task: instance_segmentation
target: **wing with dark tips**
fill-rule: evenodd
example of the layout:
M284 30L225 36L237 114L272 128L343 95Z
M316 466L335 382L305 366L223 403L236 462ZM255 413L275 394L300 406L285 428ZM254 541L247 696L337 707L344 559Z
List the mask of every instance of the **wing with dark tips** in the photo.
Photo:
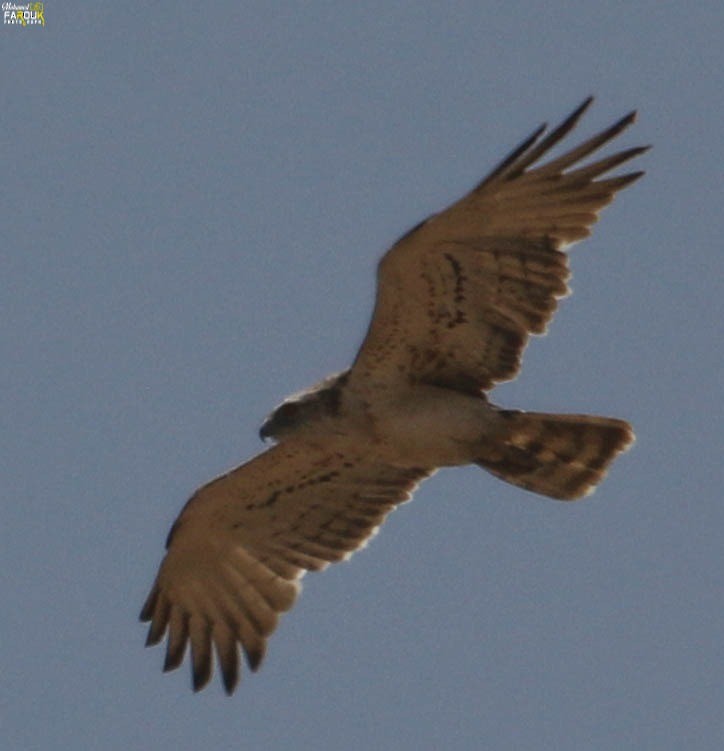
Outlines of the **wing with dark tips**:
M332 562L343 560L365 544L395 506L409 498L416 485L429 472L418 468L392 468L370 459L369 453L331 441L325 449L290 439L201 488L188 503L174 525L160 570L141 612L141 620L150 622L147 645L158 644L167 634L167 647L164 671L178 668L190 643L194 690L201 690L211 678L214 650L226 692L232 694L239 680L239 648L243 649L249 669L257 670L264 656L267 640L276 627L281 613L292 607L299 590L299 580L304 572L321 570Z
M580 162L617 137L635 120L634 112L560 156L540 165L540 160L569 135L591 103L590 97L546 137L546 125L537 129L466 196L406 235L383 257L378 269L377 299L370 327L350 374L350 387L372 380L379 385L419 381L476 393L517 375L521 357L530 335L543 333L561 298L568 293L569 269L565 246L587 237L600 212L617 193L644 174L639 171L612 177L601 177L644 152L647 147L629 148L584 165Z

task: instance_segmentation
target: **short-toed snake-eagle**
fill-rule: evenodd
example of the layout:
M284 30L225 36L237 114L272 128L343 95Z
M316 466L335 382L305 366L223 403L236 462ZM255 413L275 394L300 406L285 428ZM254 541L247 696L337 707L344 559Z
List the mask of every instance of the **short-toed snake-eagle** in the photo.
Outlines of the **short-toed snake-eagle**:
M231 694L239 681L240 646L252 671L257 669L280 615L295 603L301 575L344 559L365 544L393 508L408 498L420 482L441 467L475 464L508 482L544 496L566 500L583 497L600 482L614 457L630 445L634 433L625 421L603 417L531 413L495 407L486 396L497 383L515 377L528 336L544 332L560 298L567 294L568 260L563 247L587 237L601 209L643 173L603 177L646 149L633 147L582 165L582 161L620 134L635 119L633 113L569 151L540 165L542 158L572 130L591 102L589 98L550 134L542 125L463 198L416 226L395 243L378 264L376 305L367 334L351 368L277 407L261 428L261 436L276 441L270 449L197 490L171 528L166 554L140 617L150 623L147 644L156 644L167 634L166 670L178 667L190 642L194 689L200 689L209 681L215 649L226 691Z

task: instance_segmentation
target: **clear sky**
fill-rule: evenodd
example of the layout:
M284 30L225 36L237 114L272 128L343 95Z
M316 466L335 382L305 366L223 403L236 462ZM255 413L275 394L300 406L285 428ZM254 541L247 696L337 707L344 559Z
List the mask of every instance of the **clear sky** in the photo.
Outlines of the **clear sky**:
M722 2L347 2L81 3L45 3L45 28L0 28L0 182L3 229L0 253L0 462L4 492L0 513L0 732L6 749L174 749L396 749L720 749L724 747L724 503L722 498L724 269L722 235L724 83ZM543 120L558 121L591 92L598 98L576 135L582 138L636 107L641 118L618 143L656 147L638 161L649 173L605 212L593 238L573 249L574 295L563 303L547 337L532 341L520 379L493 394L505 407L608 414L631 420L639 440L593 497L574 505L538 499L473 468L442 471L392 517L367 549L345 564L305 578L303 595L271 640L266 662L229 700L218 683L193 696L187 667L162 675L163 649L146 650L138 612L160 561L167 530L194 487L261 450L257 426L281 398L350 363L368 323L377 258L403 231L466 192L509 149Z

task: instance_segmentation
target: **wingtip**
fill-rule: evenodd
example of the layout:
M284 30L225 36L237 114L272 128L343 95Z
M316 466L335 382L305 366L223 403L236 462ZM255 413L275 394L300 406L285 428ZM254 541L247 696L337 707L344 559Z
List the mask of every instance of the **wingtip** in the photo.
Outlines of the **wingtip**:
M192 682L193 693L198 693L204 689L208 684L210 680L210 674L205 671L197 674L196 672L193 673Z
M595 95L590 94L583 101L572 114L571 117L575 116L579 117L592 105L595 100ZM621 122L625 122L629 124L635 121L638 115L637 109L633 109L621 118Z
M157 585L154 584L143 605L139 614L139 622L146 622L150 621L153 615L158 598L159 592Z
M572 116L579 117L585 113L593 103L595 99L594 95L588 95L583 101L574 112Z
M206 686L208 682L196 682L194 679L192 686L192 690L194 694L200 693Z
M557 130L563 131L566 133L573 129L573 128L578 122L589 108L594 101L594 97L591 95L584 99L582 103L576 107L573 111L562 123Z
M244 651L246 658L247 664L252 672L256 672L259 670L265 654L265 646L258 646L260 647L252 648L246 647Z
M586 111L594 100L593 96L589 96L580 104L557 126L541 140L539 140L548 127L547 122L542 125L526 140L522 143L508 156L478 185L478 189L493 180L501 176L514 176L520 174L552 148L574 129Z
M637 110L632 110L621 118L609 128L608 132L612 138L613 137L628 127L636 121L637 115Z
M224 673L222 677L224 690L226 695L230 697L234 694L239 682L238 674L230 675Z
M192 647L191 652L191 670L193 690L196 694L209 684L213 674L213 659L209 643L202 643L197 641Z
M632 184L638 180L646 174L644 170L640 170L635 172L627 174L615 179L620 180L619 189L625 188Z
M648 144L643 146L633 147L621 153L626 154L626 160L639 156L649 151L652 147L652 145Z
M147 634L144 647L149 647L157 645L163 637L163 633L157 635L154 631L153 627L150 627Z
M183 661L186 646L185 642L177 646L171 645L172 644L167 645L167 650L164 662L163 669L164 673L177 669Z
M548 129L549 125L548 121L544 121L537 127L529 137L529 141L533 143Z

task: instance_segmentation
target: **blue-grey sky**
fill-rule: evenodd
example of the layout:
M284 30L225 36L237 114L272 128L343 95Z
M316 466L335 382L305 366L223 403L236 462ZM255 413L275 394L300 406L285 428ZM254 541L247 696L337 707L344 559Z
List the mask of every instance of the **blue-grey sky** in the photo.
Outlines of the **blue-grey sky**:
M1 626L0 734L7 749L396 749L721 749L724 742L724 502L722 498L724 269L722 239L724 89L721 2L509 2L383 2L45 3L45 28L0 28L0 159L3 229L0 263ZM636 107L641 117L619 144L656 147L638 161L649 173L605 211L593 238L573 249L573 296L563 303L547 337L531 342L520 379L493 394L506 407L619 415L633 422L639 439L594 496L576 505L538 499L473 468L442 471L390 519L368 548L347 563L305 578L303 595L271 640L266 662L229 700L217 681L200 695L191 694L188 668L162 675L163 649L146 650L137 615L161 558L167 529L194 487L261 450L257 426L281 398L350 363L368 323L376 259L403 231L466 192L503 154L543 120L558 121L591 92L598 97L577 135L589 134Z

